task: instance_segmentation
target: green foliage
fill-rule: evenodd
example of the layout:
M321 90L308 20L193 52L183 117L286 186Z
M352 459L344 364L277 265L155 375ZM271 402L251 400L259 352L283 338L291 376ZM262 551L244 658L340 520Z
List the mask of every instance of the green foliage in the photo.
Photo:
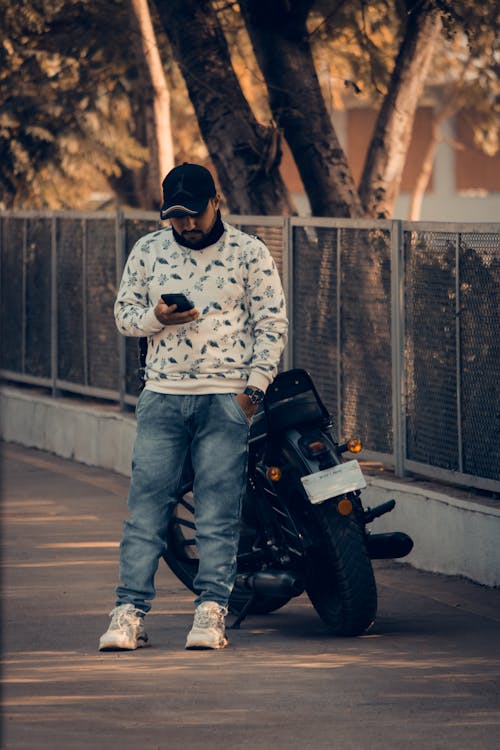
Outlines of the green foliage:
M23 0L15 3L2 0L0 7L2 22L0 53L0 147L2 156L0 168L1 190L0 200L6 207L79 207L92 189L102 187L105 177L119 175L123 167L137 168L145 161L148 152L132 136L129 94L136 74L129 53L129 34L125 3L120 0L51 0Z
M385 93L400 41L404 22L404 14L398 12L398 4L383 0L367 3L363 0L353 0L349 2L333 2L329 0L318 0L314 5L314 11L309 18L309 31L318 66L323 68L323 89L326 80L328 87L327 97L336 109L342 109L347 101L353 98L376 104Z
M0 207L83 207L91 190L108 189L128 172L147 168L149 153L144 120L146 108L151 106L136 62L131 10L128 0L0 0ZM474 126L475 144L490 156L498 150L498 112L499 102L498 63L499 14L497 0L400 0L394 3L387 0L299 0L293 5L283 0L283 7L291 8L300 20L307 16L307 28L323 93L330 110L360 102L378 108L383 101L406 22L413 12L426 12L438 6L444 22L444 39L436 56L427 95L434 98L436 109L451 112L461 108L475 111ZM233 62L245 94L259 121L266 124L271 119L266 85L254 57L237 1L212 0L228 40ZM193 159L205 162L207 155L182 78L170 52L164 31L156 18L157 31L172 96L172 117L177 160ZM263 10L282 8L282 3L263 3ZM149 4L154 15L155 2Z
M490 156L494 155L498 150L500 104L499 59L500 19L500 9L497 0L485 0L479 3L468 0L457 0L453 2L440 2L439 6L443 14L446 42L440 62L445 71L444 77L453 87L452 93L456 102L455 110L463 108L472 112L471 116L475 142L476 146Z

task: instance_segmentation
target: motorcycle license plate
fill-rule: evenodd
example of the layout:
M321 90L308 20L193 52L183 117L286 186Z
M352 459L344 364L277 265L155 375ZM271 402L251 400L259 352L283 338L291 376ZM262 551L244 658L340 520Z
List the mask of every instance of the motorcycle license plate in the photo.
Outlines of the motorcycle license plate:
M352 460L337 466L304 476L301 480L307 495L311 503L316 504L323 502L329 498L335 497L355 490L359 490L366 487L366 482L362 473L358 460Z

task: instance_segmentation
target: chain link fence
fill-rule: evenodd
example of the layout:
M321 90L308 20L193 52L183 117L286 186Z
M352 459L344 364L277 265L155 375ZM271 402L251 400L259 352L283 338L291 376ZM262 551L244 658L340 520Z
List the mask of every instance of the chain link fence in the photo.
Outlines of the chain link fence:
M233 216L227 220L263 240L272 252L285 286L291 325L289 342L280 367L303 367L310 372L331 413L339 438L361 435L369 456L393 465L397 476L409 472L500 492L500 449L499 342L500 224L429 224L404 222ZM111 312L125 259L138 237L160 228L156 213L131 212L124 213L34 212L0 212L0 267L2 352L0 373L6 381L49 387L55 396L60 392L82 394L133 406L139 391L137 340L118 335Z

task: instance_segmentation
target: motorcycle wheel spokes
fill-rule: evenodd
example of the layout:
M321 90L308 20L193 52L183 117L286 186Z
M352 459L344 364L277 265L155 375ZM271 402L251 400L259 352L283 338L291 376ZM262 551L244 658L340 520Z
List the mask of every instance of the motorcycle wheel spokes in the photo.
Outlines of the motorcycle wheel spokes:
M194 580L197 573L199 561L195 542L196 528L194 519L195 503L190 486L185 488L174 511L167 534L167 550L163 557L170 569L189 590L194 591ZM253 598L248 612L254 614L262 614L271 612L284 606L289 600L290 596L259 596ZM252 592L248 590L240 590L235 587L229 602L229 610L234 614L239 614L252 597ZM245 537L243 533L240 542L245 549ZM239 553L238 558L238 569L240 570L241 557ZM242 567L247 570L247 564Z

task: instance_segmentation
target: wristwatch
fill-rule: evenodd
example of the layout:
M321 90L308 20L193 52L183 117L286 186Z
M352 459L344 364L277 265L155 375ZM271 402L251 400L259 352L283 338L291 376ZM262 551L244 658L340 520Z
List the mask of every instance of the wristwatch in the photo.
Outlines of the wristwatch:
M243 393L249 397L252 404L259 405L263 402L265 395L264 391L255 387L250 386L246 387Z

